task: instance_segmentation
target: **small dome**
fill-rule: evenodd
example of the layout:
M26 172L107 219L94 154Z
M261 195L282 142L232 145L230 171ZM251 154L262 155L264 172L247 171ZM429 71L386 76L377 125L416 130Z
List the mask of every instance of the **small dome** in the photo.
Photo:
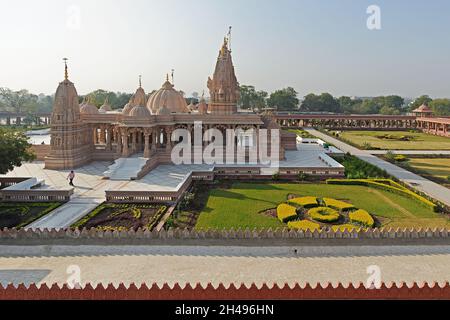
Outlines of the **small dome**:
M129 115L130 111L132 110L134 106L132 102L133 102L134 96L134 94L130 99L128 103L126 104L122 110L122 114L127 115Z
M129 116L133 117L142 118L147 118L151 116L151 114L150 112L145 106L141 105L142 106L137 106L133 107L129 114Z
M112 108L110 104L109 103L108 98L107 96L104 103L100 108L100 112L107 112L112 111Z
M169 111L169 113L188 113L189 111L187 104L184 98L181 93L174 89L174 85L170 83L167 78L167 81L163 84L161 89L152 94L147 103L147 108L153 113L157 113L161 107L166 107Z
M135 95L134 93L133 104L135 106L145 106L147 101L147 98L145 92L142 87L139 87L136 91Z
M163 106L159 108L156 113L158 115L170 115L171 113L169 109L165 106Z
M191 111L195 111L197 108L197 106L193 103L193 99L189 105L188 104L188 109Z
M92 97L89 97L87 101L88 102L83 103L80 108L80 113L83 114L99 114L99 110L98 109L94 104Z

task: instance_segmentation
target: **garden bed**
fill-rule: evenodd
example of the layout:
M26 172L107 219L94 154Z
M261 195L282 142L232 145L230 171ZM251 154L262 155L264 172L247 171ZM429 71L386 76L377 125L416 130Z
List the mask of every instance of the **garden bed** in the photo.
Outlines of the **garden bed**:
M89 214L72 226L75 228L94 228L104 230L118 230L118 231L143 228L151 230L156 226L166 211L168 207L159 205L115 204L108 204L104 203L98 207Z
M0 228L21 228L26 226L37 220L47 214L59 207L62 203L0 203Z

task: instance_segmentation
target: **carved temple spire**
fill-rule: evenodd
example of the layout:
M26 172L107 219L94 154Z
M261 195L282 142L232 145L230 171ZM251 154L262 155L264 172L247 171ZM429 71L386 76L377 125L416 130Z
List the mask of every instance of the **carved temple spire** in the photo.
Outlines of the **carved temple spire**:
M211 113L222 114L229 114L237 112L237 103L240 97L239 90L239 84L236 77L230 49L229 48L229 41L227 37L225 37L217 61L213 77L208 79L207 85L210 92L211 101L210 104L210 109Z

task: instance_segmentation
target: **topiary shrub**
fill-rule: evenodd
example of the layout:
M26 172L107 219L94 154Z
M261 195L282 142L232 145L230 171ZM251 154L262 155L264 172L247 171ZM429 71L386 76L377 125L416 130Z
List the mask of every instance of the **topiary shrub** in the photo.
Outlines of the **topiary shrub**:
M297 213L296 208L290 205L286 204L280 204L277 208L277 216L280 221L284 223L285 223L294 219L297 218Z
M301 221L293 221L288 223L288 228L292 229L303 230L308 230L312 231L321 229L320 228L320 225L316 223L307 220L303 220Z
M325 223L332 223L338 221L340 217L340 214L335 210L331 208L327 207L319 207L317 208L313 208L308 211L308 215L314 220Z
M315 197L310 196L306 197L301 197L292 199L288 201L288 203L300 206L304 208L310 208L317 207L318 205L317 198Z
M355 209L354 205L341 201L330 198L323 198L322 200L326 206L340 211L348 211L354 209Z
M352 223L356 223L356 224L368 227L373 227L375 223L374 219L373 218L367 211L360 209L359 210L352 212L349 214L349 218Z

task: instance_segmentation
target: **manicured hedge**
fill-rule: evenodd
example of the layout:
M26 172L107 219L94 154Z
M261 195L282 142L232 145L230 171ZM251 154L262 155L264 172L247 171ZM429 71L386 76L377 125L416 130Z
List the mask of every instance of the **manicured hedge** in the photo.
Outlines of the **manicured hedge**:
M307 220L304 220L300 221L293 221L288 223L288 228L292 229L305 230L309 230L311 231L318 230L321 228L319 224Z
M280 204L277 208L277 216L280 221L284 223L285 223L292 220L296 218L297 216L296 208L290 205L286 204Z
M317 198L315 197L309 196L307 197L301 197L292 199L288 201L290 203L294 205L297 205L306 208L310 208L317 207L318 205Z
M371 187L380 189L398 194L400 194L416 200L433 210L433 211L438 212L440 208L435 204L424 197L417 194L418 193L413 192L399 184L391 180L387 179L328 179L326 184L343 185L359 185Z
M372 228L374 226L375 222L373 218L367 211L360 209L359 210L352 212L349 214L349 218L352 223L356 223L356 224Z
M336 222L340 217L339 213L335 210L331 208L325 207L319 207L317 208L309 209L308 214L312 219L320 222L329 223Z
M340 211L348 211L354 209L355 207L351 204L341 201L329 198L323 198L322 200L326 206Z

